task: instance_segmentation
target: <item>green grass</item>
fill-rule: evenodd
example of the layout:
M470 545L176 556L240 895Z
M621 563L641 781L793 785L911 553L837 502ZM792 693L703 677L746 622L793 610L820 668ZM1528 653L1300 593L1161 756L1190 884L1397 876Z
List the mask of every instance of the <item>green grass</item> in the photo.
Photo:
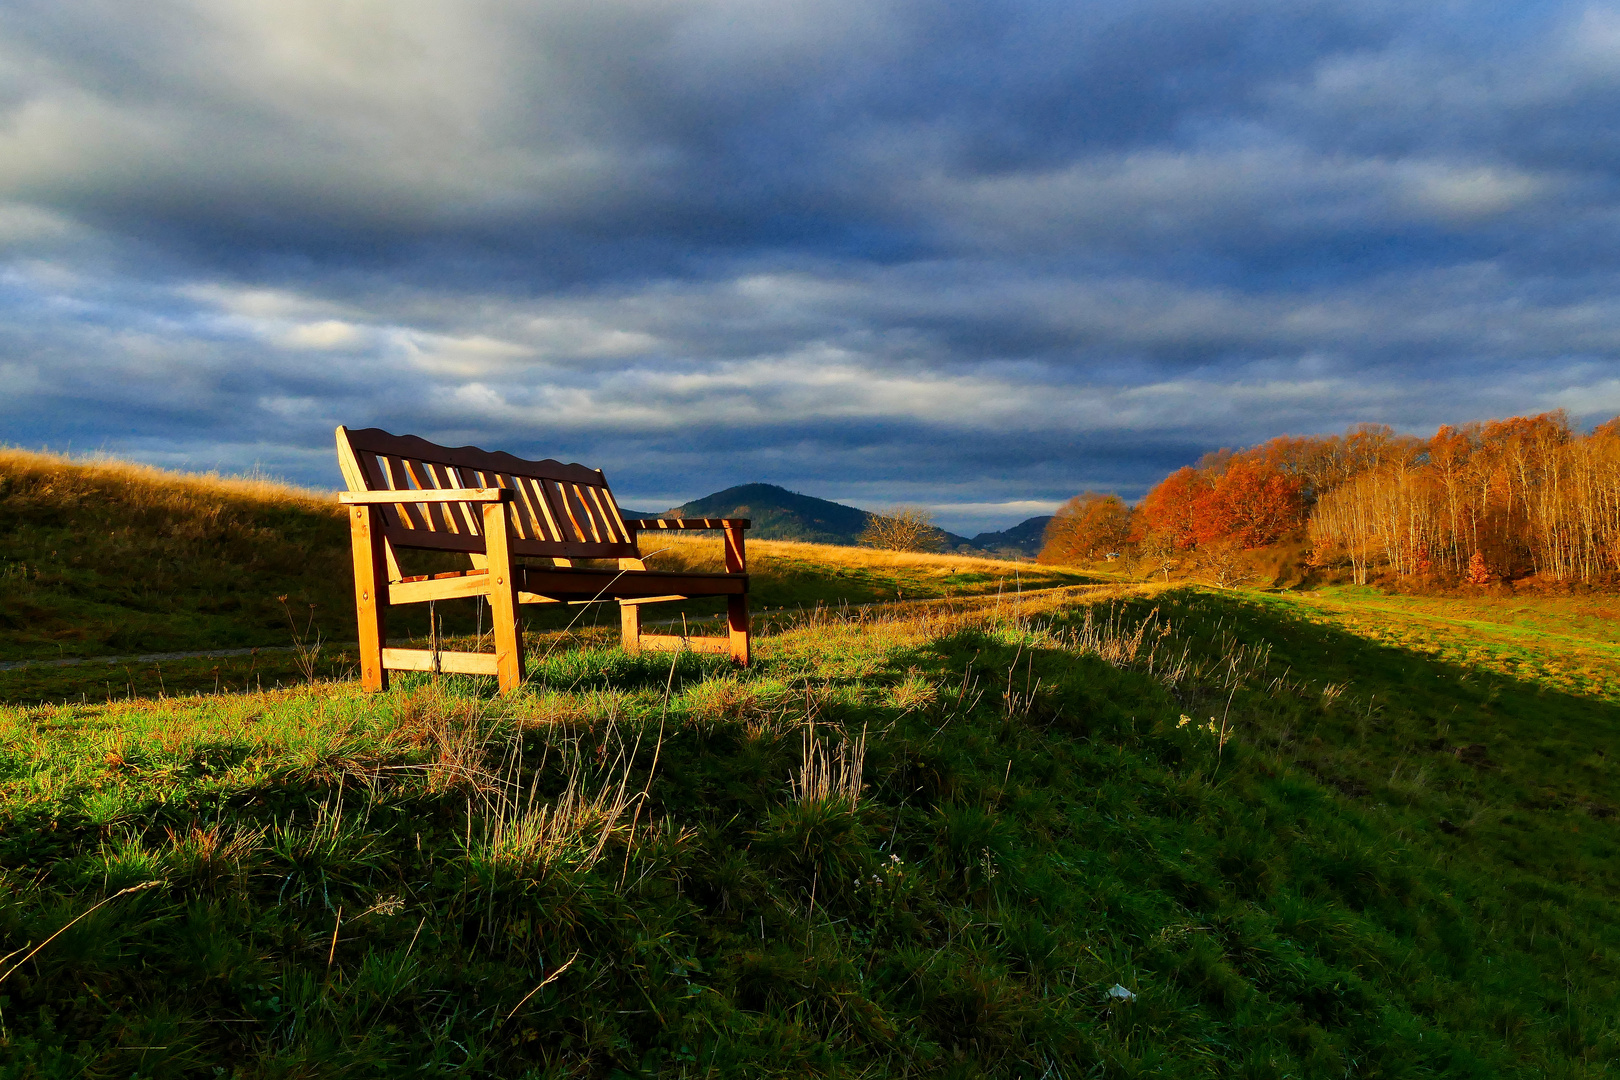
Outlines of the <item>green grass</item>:
M1617 1059L1616 704L1533 677L1370 639L1326 606L1301 619L1297 600L1177 590L1104 602L924 605L894 617L814 611L760 637L757 667L737 674L718 658L627 655L597 642L537 637L531 686L497 701L481 683L419 678L376 698L336 682L246 694L0 709L0 953L0 1071L14 1076L389 1076L418 1071L490 1076L1609 1076ZM794 798L811 723L830 751L866 736L860 801Z
M1620 702L1620 605L1604 596L1557 596L1457 598L1387 595L1371 588L1338 587L1304 592L1261 594L1267 603L1280 605L1293 617L1335 625L1365 638L1459 663L1521 677L1548 688Z

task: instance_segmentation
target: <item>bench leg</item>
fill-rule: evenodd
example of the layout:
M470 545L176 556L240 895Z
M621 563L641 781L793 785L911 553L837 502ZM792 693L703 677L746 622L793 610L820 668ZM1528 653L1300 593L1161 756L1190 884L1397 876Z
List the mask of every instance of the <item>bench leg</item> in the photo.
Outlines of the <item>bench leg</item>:
M387 583L385 578L386 552L379 511L375 506L353 506L350 513L351 539L362 685L369 691L387 690L388 680L381 653L386 640Z
M621 645L627 653L636 654L641 651L641 610L640 605L624 603L620 601L621 619Z
M489 595L491 608L499 688L504 693L516 689L525 679L522 630L516 611L515 597L510 590L498 588Z
M488 560L489 594L499 687L503 693L516 689L525 679L522 631L518 615L517 588L510 551L510 524L505 503L485 504L483 520Z
M745 667L750 664L750 649L751 641L750 622L746 595L734 595L728 597L728 624L730 648L730 654L736 663Z

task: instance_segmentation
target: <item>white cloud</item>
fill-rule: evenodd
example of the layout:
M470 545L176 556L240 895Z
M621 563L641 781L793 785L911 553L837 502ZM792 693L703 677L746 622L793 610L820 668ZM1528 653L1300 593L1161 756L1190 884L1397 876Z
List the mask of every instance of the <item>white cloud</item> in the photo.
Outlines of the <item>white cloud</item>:
M1063 504L1059 500L1007 500L998 502L937 502L929 504L929 509L942 513L985 516L994 515L999 516L1020 515L1024 518L1052 514Z
M1565 409L1575 416L1607 419L1620 414L1620 378L1595 379L1590 383L1565 386L1546 394L1543 399L1548 409Z
M288 347L300 349L331 350L351 347L363 341L365 336L360 328L342 320L329 319L294 326L281 335L280 342Z
M434 375L473 379L509 372L521 378L516 369L534 355L534 350L524 345L497 339L480 333L460 335L438 333L409 329L395 329L389 334L394 350L403 355L411 366Z

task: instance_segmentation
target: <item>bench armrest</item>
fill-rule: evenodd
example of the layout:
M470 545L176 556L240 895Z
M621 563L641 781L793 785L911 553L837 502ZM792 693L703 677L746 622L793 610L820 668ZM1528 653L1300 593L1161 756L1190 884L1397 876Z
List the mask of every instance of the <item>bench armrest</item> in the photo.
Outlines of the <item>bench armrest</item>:
M747 563L743 531L750 526L750 520L738 518L655 518L651 519L627 519L625 524L632 534L633 541L635 532L684 529L724 530L724 553L726 572L731 573L746 573Z
M505 488L479 488L475 489L410 489L367 491L346 491L338 493L338 501L343 504L354 505L463 502L474 503L512 502L514 497L513 490Z
M750 527L751 519L721 518L655 518L653 519L625 519L625 525L631 529L705 529L709 530L726 529L746 529Z

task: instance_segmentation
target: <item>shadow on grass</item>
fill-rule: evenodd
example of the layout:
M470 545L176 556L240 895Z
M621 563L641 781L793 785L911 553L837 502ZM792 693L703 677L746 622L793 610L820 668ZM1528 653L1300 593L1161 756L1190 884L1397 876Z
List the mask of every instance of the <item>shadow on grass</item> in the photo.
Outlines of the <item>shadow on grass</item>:
M1563 873L1583 837L1528 800L1613 713L1558 699L1537 743L1534 688L1485 680L1228 598L1189 592L1158 599L1162 667L1100 654L1078 614L1044 627L992 626L905 645L809 630L792 662L737 673L706 658L560 649L538 665L534 692L497 702L469 683L408 681L379 698L286 695L251 722L278 724L287 747L257 764L214 735L145 758L83 763L71 790L62 759L23 774L13 745L0 821L0 951L60 936L8 978L1 1060L41 1075L391 1075L425 1066L482 1075L1251 1075L1600 1075L1613 1064L1619 931L1607 879ZM809 717L829 742L866 734L865 787L855 807L794 795ZM600 845L589 817L546 831L568 789L647 792ZM498 779L480 786L423 766L466 752ZM1508 841L1500 806L1533 822L1531 858ZM1474 800L1490 812L1447 833L1435 819ZM868 651L860 674L833 676L831 660ZM1483 763L1435 746L1486 744ZM1120 634L1151 606L1118 606ZM1212 713L1227 721L1228 742L1201 726Z

